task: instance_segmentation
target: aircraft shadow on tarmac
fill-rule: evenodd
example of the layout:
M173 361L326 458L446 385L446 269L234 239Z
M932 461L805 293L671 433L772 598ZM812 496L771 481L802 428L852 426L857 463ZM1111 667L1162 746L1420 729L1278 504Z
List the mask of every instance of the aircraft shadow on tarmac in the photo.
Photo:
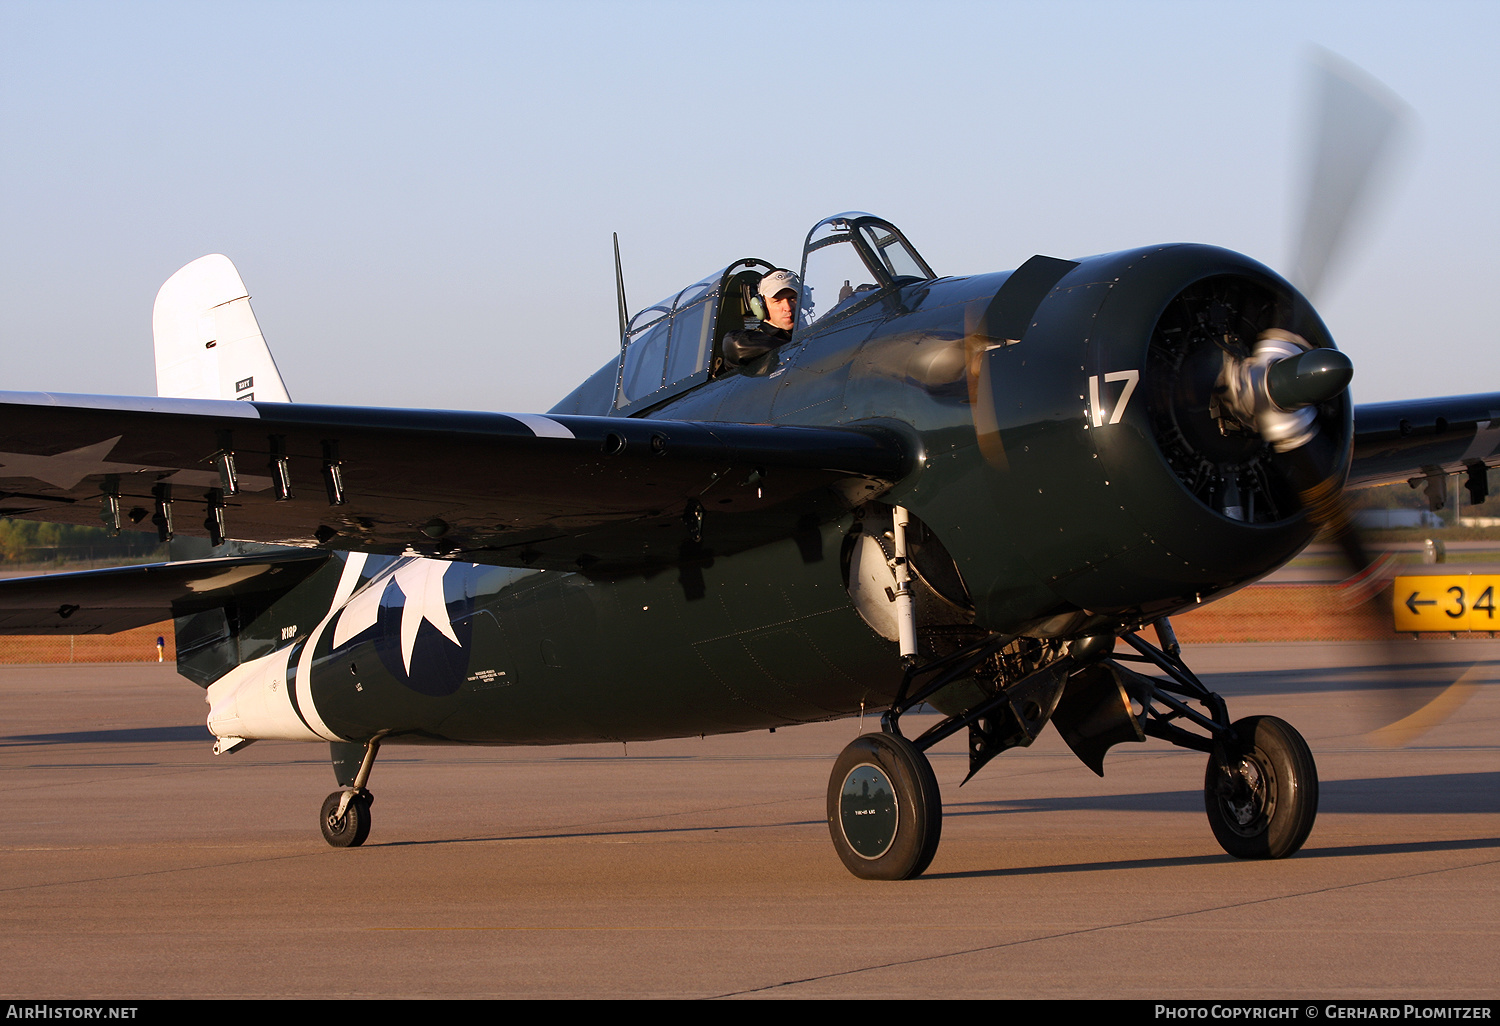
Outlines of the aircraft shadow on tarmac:
M1302 669L1279 669L1213 672L1200 674L1206 685L1220 694L1239 696L1352 691L1443 688L1474 667L1486 670L1477 682L1487 683L1500 664L1491 660L1469 661L1460 660L1402 663L1394 666L1383 663L1360 666L1343 666Z
M0 737L0 747L29 746L52 744L141 743L188 742L202 743L213 738L203 723L185 726L161 726L19 735Z
M1232 865L1237 864L1232 857L1221 852L1199 856L1154 858L1039 866L1025 866L945 873L928 871L921 880L977 878L1095 872L1140 869L1167 869L1193 866ZM1500 838L1484 837L1463 839L1414 842L1394 842L1319 848L1312 841L1293 857L1298 860L1414 854L1432 852L1500 849Z
M1320 781L1319 814L1426 814L1437 813L1484 814L1500 812L1500 772L1469 772L1431 775ZM946 803L946 816L970 816L1032 812L1076 812L1085 810L1131 812L1178 812L1202 814L1204 797L1199 789L1116 795L1100 795Z
M1500 813L1500 773L1464 773L1411 777L1375 778L1322 782L1319 806L1324 813L1373 814ZM1080 812L1093 811L1202 813L1202 792L1185 790L1136 794L950 803L947 816L981 816L1036 812ZM823 819L797 819L774 822L743 823L725 822L707 824L603 828L584 825L541 832L383 842L370 847L488 843L513 840L553 840L745 831L804 826L826 827ZM1330 857L1500 847L1500 837L1449 841L1387 843L1304 850L1299 857ZM1202 856L987 871L965 875L1074 871L1093 869L1218 864L1230 859L1222 853ZM718 810L731 817L740 809ZM925 878L945 876L929 872Z
M1140 869L1167 869L1197 866L1237 865L1237 861L1227 854L1215 852L1203 855L1116 860L1080 863L1006 867L946 873L929 871L916 882L931 880L1098 872ZM606 830L592 829L514 835L385 842L367 845L372 848L483 843L506 841L564 840L582 838L616 837L763 829L769 824L725 826L702 825L698 826ZM1297 854L1296 859L1321 859L1500 849L1500 836L1408 842L1391 842L1323 847L1312 843ZM823 820L805 820L768 825L821 827L826 825Z

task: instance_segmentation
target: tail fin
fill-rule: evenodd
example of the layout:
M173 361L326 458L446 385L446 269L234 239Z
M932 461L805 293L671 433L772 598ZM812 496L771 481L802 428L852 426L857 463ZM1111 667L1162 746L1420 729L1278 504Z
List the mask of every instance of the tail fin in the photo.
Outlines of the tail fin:
M252 311L248 293L236 269L226 256L215 254L196 259L173 274L159 290L152 313L158 395L164 397L230 399L285 402L291 401Z

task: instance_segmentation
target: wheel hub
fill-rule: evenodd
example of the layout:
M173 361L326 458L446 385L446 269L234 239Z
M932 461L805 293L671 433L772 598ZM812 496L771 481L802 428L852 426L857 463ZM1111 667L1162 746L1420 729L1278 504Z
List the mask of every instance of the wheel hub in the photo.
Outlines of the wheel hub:
M867 763L854 767L845 778L841 790L839 802L840 819L845 838L854 852L862 858L873 860L883 856L894 842L899 826L899 812L892 783L883 770L875 765Z
M1263 831L1274 812L1275 799L1274 783L1260 762L1250 756L1239 760L1232 772L1226 767L1225 793L1221 793L1221 800L1233 826L1244 836L1253 836Z

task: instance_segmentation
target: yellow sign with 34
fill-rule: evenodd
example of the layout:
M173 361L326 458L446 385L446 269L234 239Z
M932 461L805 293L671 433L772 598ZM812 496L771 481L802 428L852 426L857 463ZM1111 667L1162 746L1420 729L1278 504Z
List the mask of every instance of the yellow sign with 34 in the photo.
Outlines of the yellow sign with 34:
M1472 574L1399 576L1394 579L1393 603L1394 629L1399 632L1500 631L1500 618L1497 614L1497 596L1500 592L1500 575Z

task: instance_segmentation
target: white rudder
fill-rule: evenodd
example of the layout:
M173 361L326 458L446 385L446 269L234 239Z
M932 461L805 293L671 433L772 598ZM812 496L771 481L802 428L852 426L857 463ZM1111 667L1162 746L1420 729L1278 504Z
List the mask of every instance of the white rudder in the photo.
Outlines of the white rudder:
M225 399L285 402L291 401L250 306L248 292L230 259L216 253L195 260L174 273L159 290L153 310L153 328L158 395L163 397Z

